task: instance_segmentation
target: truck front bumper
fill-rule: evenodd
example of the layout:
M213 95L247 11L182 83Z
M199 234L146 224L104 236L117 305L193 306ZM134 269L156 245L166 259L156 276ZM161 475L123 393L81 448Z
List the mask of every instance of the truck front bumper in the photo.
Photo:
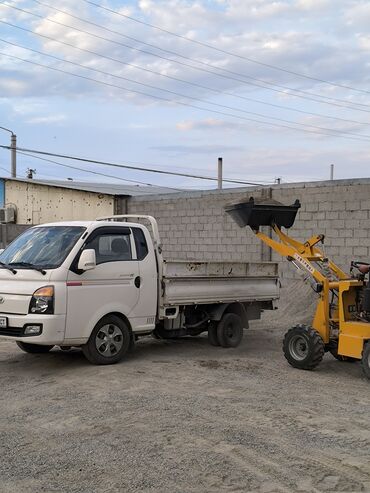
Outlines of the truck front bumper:
M22 341L30 343L46 345L55 345L63 343L65 332L65 315L35 315L31 314L23 315L4 314L0 313L0 319L6 318L6 327L0 327L0 340L5 340ZM37 335L31 334L26 334L26 328L31 326L39 327L41 332Z

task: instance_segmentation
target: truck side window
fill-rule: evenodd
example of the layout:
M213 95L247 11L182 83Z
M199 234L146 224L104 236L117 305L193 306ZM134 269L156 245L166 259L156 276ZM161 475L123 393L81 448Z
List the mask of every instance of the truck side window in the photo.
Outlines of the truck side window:
M132 255L130 241L130 235L123 235L118 233L116 234L102 234L97 236L90 242L86 245L86 249L94 249L96 254L96 265L108 262L132 260Z
M132 228L133 233L136 247L137 254L137 258L138 260L142 260L147 256L148 252L148 246L142 229L138 228Z

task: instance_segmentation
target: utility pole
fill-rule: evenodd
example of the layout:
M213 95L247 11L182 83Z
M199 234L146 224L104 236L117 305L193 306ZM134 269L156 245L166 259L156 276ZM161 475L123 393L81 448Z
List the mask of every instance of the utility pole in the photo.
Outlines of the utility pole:
M223 159L224 158L220 157L218 159L218 189L220 190L222 189L222 185L223 167Z
M330 167L330 180L334 180L334 164L331 164Z
M12 178L16 178L16 151L17 147L16 136L13 132L11 135L11 176Z
M7 128L3 127L0 126L0 129L9 132L11 135L11 146L10 144L11 152L11 177L14 178L16 177L16 150L17 148L16 137L15 133Z

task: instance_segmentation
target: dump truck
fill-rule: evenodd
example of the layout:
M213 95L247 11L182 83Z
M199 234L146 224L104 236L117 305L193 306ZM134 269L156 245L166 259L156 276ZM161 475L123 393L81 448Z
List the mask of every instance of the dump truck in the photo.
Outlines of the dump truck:
M284 356L292 367L311 371L320 364L326 351L340 361L361 361L364 373L370 380L370 282L368 278L370 265L362 261L351 261L350 274L345 272L329 258L324 253L317 245L324 244L325 236L321 234L315 235L303 243L282 232L283 227L287 229L292 227L301 204L297 199L294 204L287 206L275 201L256 201L252 196L250 199L226 206L226 210L240 227L249 226L257 237L264 243L287 260L302 274L305 281L309 282L318 297L315 315L311 325L296 325L289 329L284 338L283 345ZM273 238L260 230L261 226L270 226L277 238Z
M0 255L0 339L15 340L20 349L29 353L46 353L56 346L66 349L80 346L85 356L92 364L110 364L120 361L140 337L151 334L158 338L168 339L186 336L195 336L207 331L210 344L233 348L239 345L250 320L259 318L264 310L275 309L279 293L278 264L271 262L229 262L175 261L164 258L156 218L145 215L121 215L101 218L94 221L76 221L45 224L30 228L13 241Z

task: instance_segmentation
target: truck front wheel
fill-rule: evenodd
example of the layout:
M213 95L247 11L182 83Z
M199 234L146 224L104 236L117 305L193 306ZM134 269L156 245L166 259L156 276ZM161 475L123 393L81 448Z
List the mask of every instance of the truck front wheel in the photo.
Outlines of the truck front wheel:
M35 354L46 353L50 351L54 346L55 345L42 345L26 343L22 341L17 341L16 343L21 350L28 353Z
M90 363L98 365L107 365L119 362L130 349L131 341L131 336L130 331L125 322L115 315L108 315L99 321L93 330L87 343L82 348L83 353Z
M217 327L217 337L219 344L223 347L237 347L240 343L242 339L243 335L243 325L242 320L240 316L234 313L225 313L222 317Z

